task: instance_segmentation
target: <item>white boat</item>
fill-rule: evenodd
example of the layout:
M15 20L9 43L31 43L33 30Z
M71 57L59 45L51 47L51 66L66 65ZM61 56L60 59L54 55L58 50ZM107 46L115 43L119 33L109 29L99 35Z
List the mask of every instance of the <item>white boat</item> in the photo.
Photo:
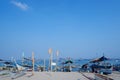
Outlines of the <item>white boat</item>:
M18 64L17 63L14 59L17 69L19 70L17 71L22 71L26 69L26 68Z

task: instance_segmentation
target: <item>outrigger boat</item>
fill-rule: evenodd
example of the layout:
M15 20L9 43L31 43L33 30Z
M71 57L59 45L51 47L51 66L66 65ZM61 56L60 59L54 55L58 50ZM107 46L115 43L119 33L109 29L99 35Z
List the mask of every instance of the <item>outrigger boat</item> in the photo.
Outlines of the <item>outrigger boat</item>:
M104 56L101 57L100 58L90 61L90 63L94 63L90 66L92 70L92 72L94 72L104 74L111 74L112 72L112 65L110 63L104 62L109 59Z
M72 65L73 61L70 59L69 59L62 63L63 65L62 69L64 69L61 71L66 72L71 72L73 67Z

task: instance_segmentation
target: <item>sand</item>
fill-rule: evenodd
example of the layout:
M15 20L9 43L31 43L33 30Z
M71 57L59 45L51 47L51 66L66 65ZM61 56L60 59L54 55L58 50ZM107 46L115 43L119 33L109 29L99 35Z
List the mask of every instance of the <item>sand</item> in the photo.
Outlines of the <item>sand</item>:
M109 78L113 78L115 80L120 80L120 72L114 71L113 70L112 74L107 75Z
M0 76L0 80L94 80L95 76L94 73L80 72L34 72L34 75L32 75L32 72L25 72L25 74L21 76L14 79L11 78L11 75L6 75ZM106 76L111 78L115 80L120 80L120 72L113 72L112 74L106 75Z
M26 72L26 74L22 76L15 79L13 80L89 80L89 79L85 77L86 76L93 78L94 78L94 74L92 73L86 73L72 72L35 72L33 76L31 72ZM11 80L11 77L0 76L0 80ZM84 77L83 74L85 75Z

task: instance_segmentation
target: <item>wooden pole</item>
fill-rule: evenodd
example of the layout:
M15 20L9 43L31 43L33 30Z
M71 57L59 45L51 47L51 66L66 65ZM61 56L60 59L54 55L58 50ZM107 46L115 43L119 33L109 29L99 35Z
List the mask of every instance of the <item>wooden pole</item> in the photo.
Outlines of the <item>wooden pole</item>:
M51 47L48 51L48 52L50 55L50 68L51 70L50 71L52 72L52 49Z
M46 65L45 67L46 62L45 64L45 58L44 61L44 72L45 70Z
M51 55L51 73L52 71L52 53Z
M24 59L25 55L24 57L24 51L22 54L22 65L24 65Z
M58 59L59 51L57 49L56 54L56 60L57 58L56 63L56 70L57 72L58 64Z
M34 75L34 52L32 52L32 64L33 68L32 71L32 75Z

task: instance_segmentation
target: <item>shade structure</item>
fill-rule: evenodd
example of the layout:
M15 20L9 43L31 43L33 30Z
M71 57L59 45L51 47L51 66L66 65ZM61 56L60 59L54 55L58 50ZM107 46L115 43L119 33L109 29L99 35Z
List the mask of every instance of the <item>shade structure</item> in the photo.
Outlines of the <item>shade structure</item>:
M64 63L66 64L71 63L72 65L73 61L72 60L68 60Z
M104 56L101 57L96 59L95 59L89 62L92 63L99 62L107 60L110 60Z
M110 60L104 56L103 55L100 59L99 57L99 61Z

